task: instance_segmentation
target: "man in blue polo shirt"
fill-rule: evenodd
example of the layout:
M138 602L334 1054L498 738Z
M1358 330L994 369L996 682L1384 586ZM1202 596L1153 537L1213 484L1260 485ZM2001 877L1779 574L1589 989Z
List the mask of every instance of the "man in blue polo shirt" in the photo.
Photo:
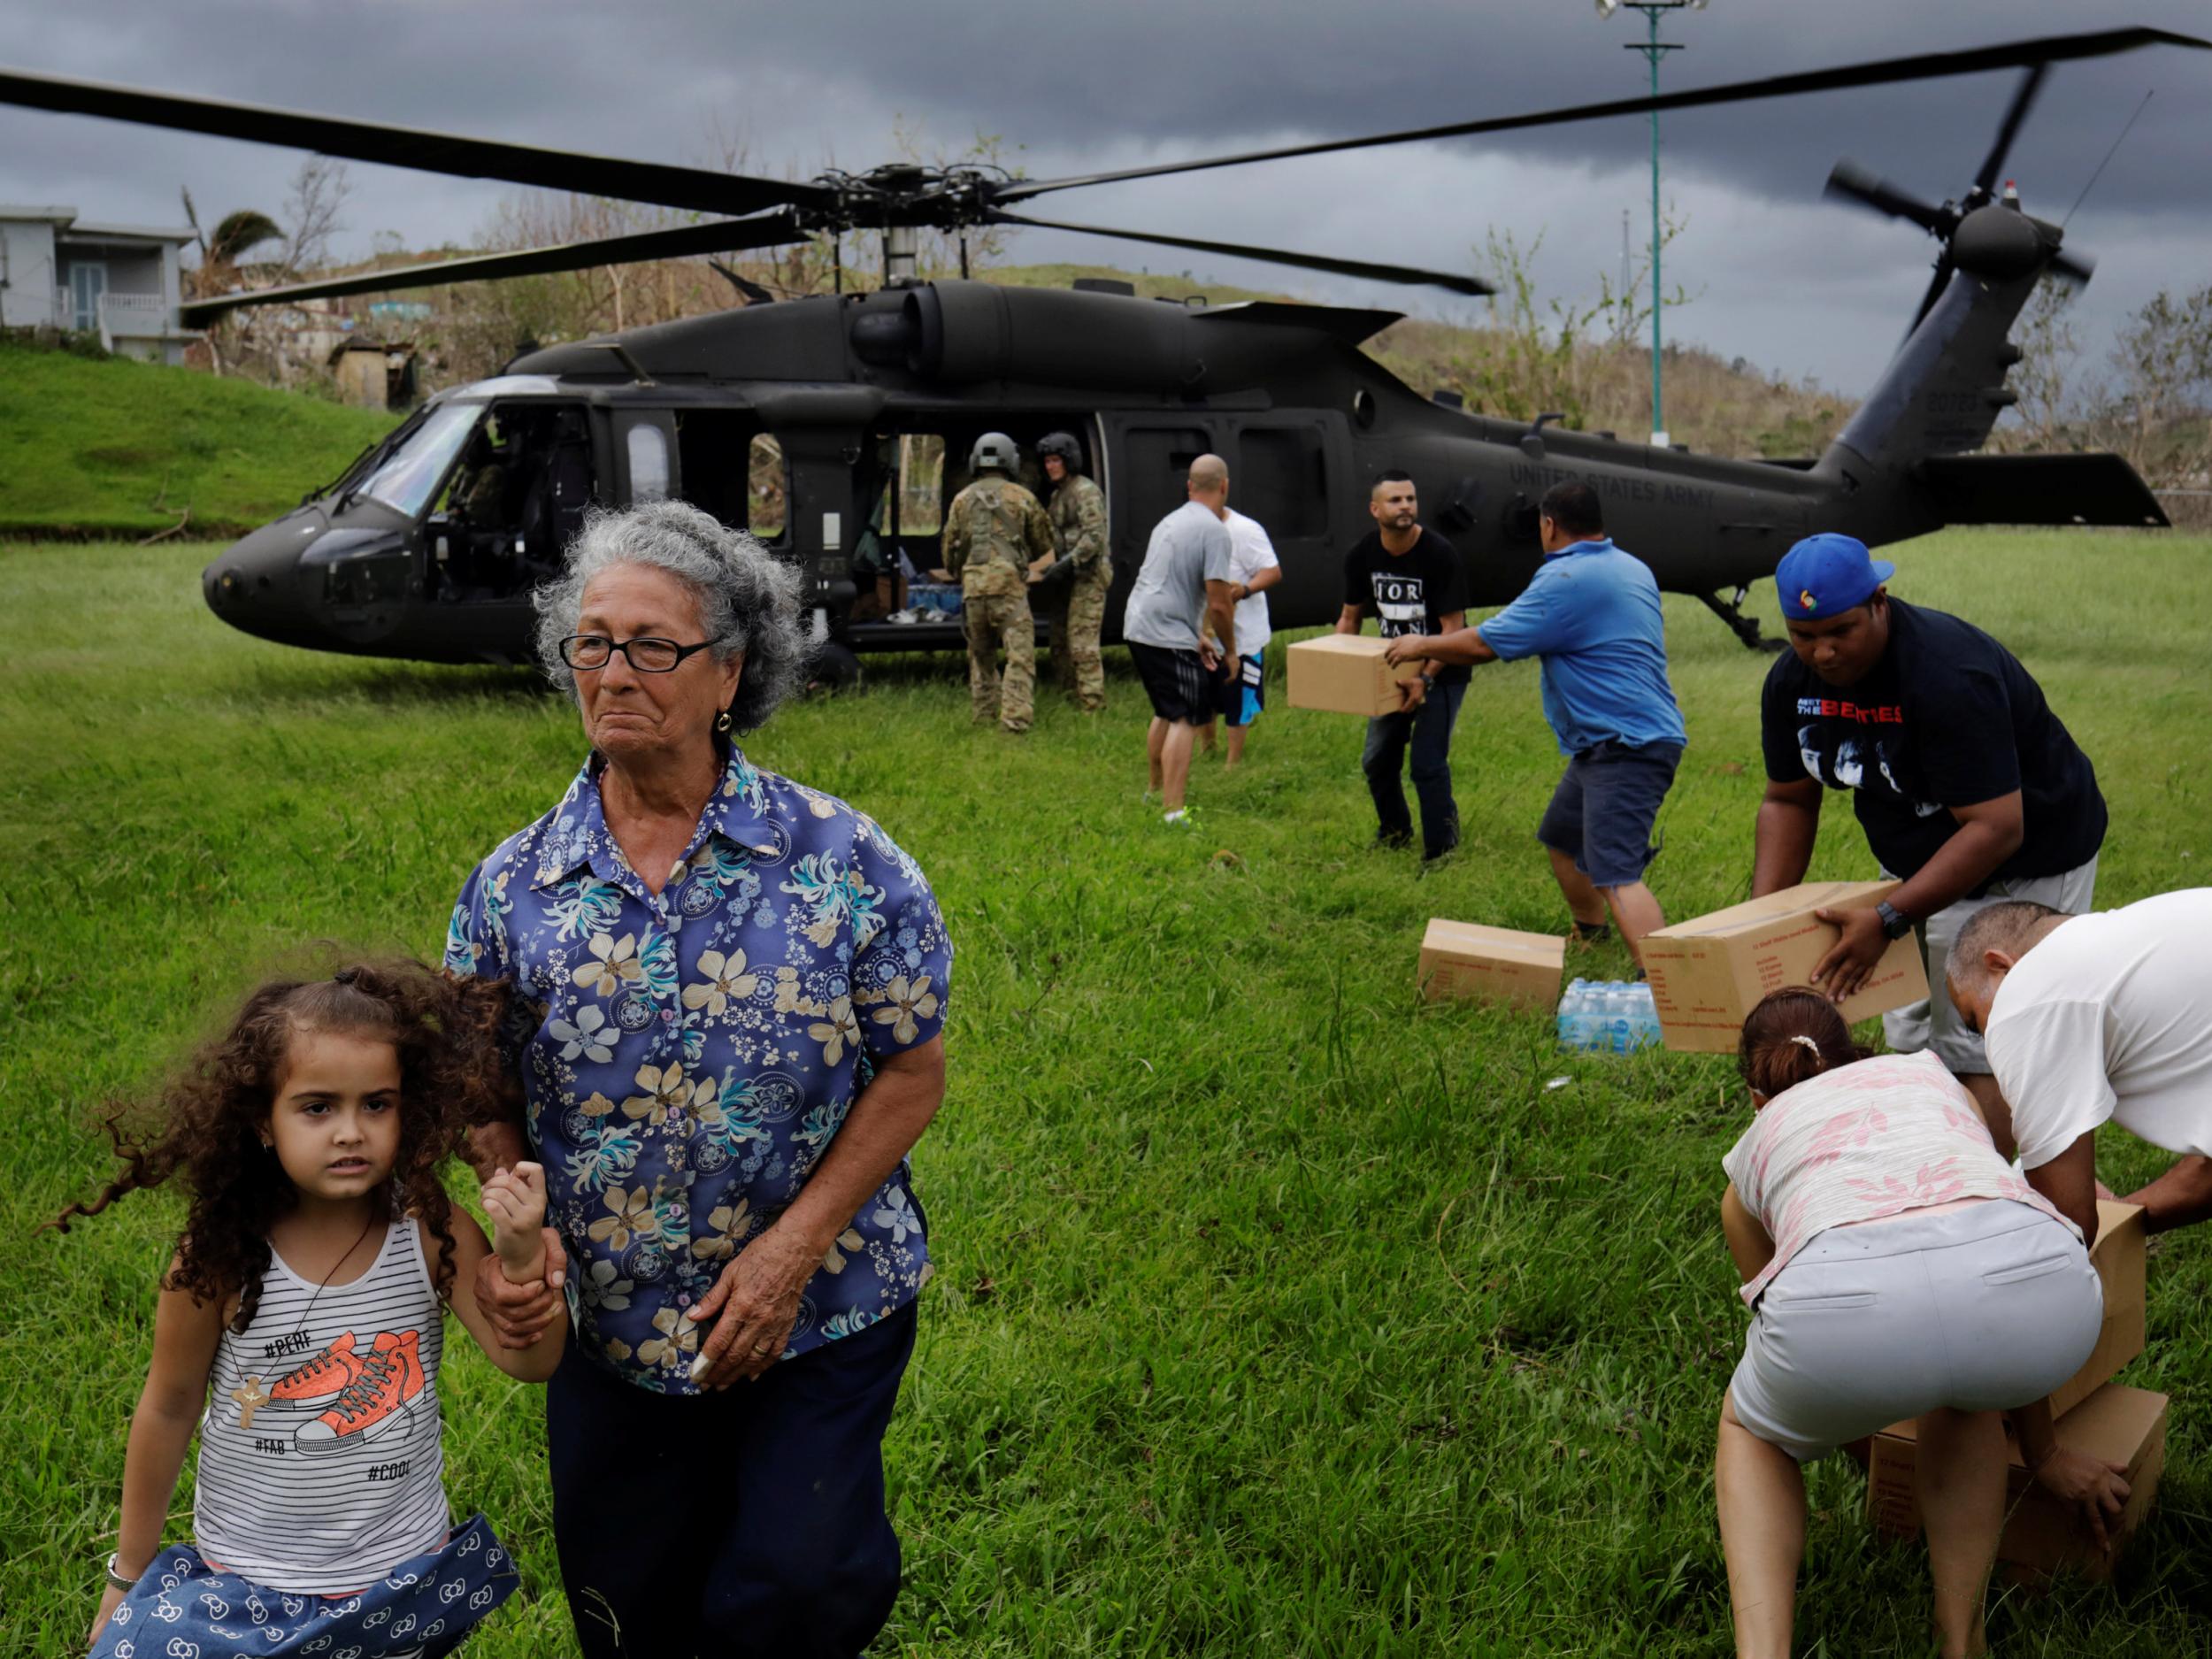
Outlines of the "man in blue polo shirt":
M1544 713L1570 763L1537 829L1572 915L1577 939L1602 937L1608 912L1640 964L1640 941L1665 919L1642 877L1654 852L1649 833L1686 744L1686 729L1668 679L1659 590L1649 568L1606 536L1599 497L1586 483L1555 485L1540 502L1539 528L1546 560L1515 603L1482 624L1448 634L1396 639L1387 651L1393 663L1416 659L1471 664L1540 657Z

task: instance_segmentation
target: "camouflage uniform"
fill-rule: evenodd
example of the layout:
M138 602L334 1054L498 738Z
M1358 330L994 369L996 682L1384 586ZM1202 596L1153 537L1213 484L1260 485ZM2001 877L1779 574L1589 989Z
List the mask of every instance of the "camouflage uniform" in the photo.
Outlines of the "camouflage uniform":
M1111 579L1105 503L1102 488L1092 480L1071 470L1055 489L1049 513L1060 561L1074 566L1069 580L1055 586L1050 603L1055 678L1064 690L1072 690L1080 709L1094 712L1104 709L1104 680L1100 643L1105 603Z
M987 471L953 498L942 532L942 566L962 580L973 712L978 722L997 719L1010 732L1026 731L1033 719L1034 624L1029 603L1028 565L1054 552L1051 526L1031 492L994 471ZM1006 656L1002 690L996 671L995 651L1002 644Z

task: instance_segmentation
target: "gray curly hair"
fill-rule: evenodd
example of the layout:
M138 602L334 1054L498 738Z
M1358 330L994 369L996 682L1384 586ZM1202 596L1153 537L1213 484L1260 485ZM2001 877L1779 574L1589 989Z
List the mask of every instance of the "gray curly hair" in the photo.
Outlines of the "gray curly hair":
M742 653L745 665L729 711L733 728L749 731L761 726L800 684L810 648L799 618L800 576L746 534L728 528L706 512L680 501L663 501L619 510L591 509L567 551L567 574L534 590L531 597L538 619L536 649L543 671L555 684L572 693L576 680L559 652L560 641L576 633L585 588L594 575L624 564L649 566L672 574L692 592L715 660L726 663Z

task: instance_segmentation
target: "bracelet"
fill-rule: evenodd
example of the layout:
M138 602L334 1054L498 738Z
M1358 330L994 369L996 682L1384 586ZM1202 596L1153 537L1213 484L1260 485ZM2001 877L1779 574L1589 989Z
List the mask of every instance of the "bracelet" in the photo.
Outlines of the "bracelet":
M129 1590L134 1586L136 1579L123 1576L118 1570L119 1550L111 1553L104 1564L104 1575L109 1585L119 1589Z

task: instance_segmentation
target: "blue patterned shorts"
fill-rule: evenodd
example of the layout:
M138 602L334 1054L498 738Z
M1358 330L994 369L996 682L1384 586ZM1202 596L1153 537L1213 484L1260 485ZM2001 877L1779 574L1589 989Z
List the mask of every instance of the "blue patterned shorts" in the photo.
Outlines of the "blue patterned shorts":
M480 1513L453 1533L443 1547L397 1564L374 1584L344 1596L280 1592L210 1566L192 1546L166 1547L125 1598L91 1651L90 1659L269 1659L270 1655L315 1655L317 1659L399 1659L399 1655L442 1654L514 1592L519 1575Z

